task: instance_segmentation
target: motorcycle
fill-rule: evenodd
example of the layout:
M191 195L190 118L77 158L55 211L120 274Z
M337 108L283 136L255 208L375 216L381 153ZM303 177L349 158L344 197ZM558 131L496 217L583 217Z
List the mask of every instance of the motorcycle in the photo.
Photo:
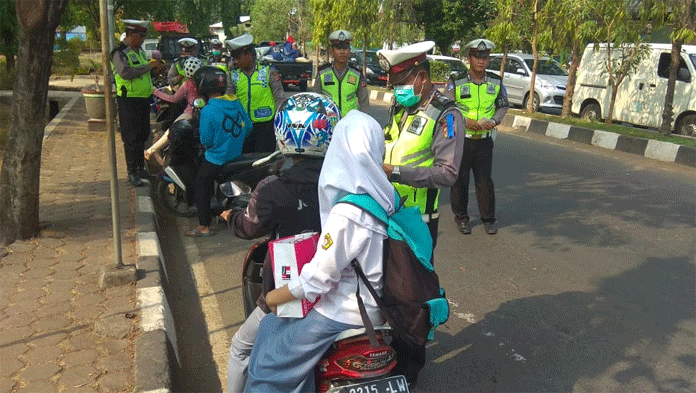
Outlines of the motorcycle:
M409 393L408 385L404 376L391 374L396 365L396 353L390 345L392 338L391 329L388 325L374 326L378 345L373 346L364 328L346 330L340 334L315 367L315 379L317 393L371 393L375 392L396 393ZM263 264L268 248L268 240L263 240L253 245L246 255L242 271L243 306L247 318L256 306L256 301L262 289L262 274Z

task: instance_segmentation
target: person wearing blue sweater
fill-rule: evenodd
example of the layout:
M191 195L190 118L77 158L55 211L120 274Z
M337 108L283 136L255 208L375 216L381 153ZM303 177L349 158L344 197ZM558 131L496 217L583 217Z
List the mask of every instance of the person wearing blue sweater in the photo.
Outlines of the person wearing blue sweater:
M227 88L227 77L225 72L217 67L207 66L199 69L194 76L198 91L207 101L207 105L201 110L199 131L201 144L205 147L205 153L196 177L196 189L195 193L199 222L198 226L185 234L192 237L211 236L216 233L210 230L210 224L212 220L212 213L210 207L210 202L214 186L214 181L226 163L235 159L241 154L244 140L252 128L252 122L239 100L234 96L224 94Z

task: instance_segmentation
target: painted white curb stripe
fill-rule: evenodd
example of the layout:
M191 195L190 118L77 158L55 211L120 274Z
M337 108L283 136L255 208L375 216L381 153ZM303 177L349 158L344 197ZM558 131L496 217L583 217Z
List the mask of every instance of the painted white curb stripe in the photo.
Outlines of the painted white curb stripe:
M154 213L154 206L152 200L149 196L139 196L138 199L138 210L139 212L150 213Z
M139 249L138 256L155 256L160 257L160 251L156 232L137 232L137 238Z
M391 102L393 98L393 94L391 93L385 92L383 97L383 101Z
M674 144L656 140L649 140L646 149L645 153L645 157L660 160L660 161L673 162L676 160L677 153L679 149L679 145Z
M595 146L601 147L606 149L615 150L617 143L619 135L614 133L603 131L595 130L592 139L591 144Z
M531 120L531 118L516 116L515 115L512 126L514 128L524 128L526 132L527 131L529 127Z
M143 391L142 393L171 393L171 390L162 388L162 389L151 390L147 391Z
M370 97L369 95L370 100L376 100L377 98L378 92L375 90L371 90L370 93Z
M547 131L546 132L546 136L553 137L559 139L567 139L570 129L570 125L555 123L548 123Z
M69 113L76 101L78 100L79 96L75 96L69 101L51 121L45 128L43 140L47 139L51 134L66 114Z
M178 351L176 334L173 320L167 300L162 287L157 285L157 287L141 288L136 291L141 312L141 329L145 332L160 330L164 330L173 347L178 362L180 363Z

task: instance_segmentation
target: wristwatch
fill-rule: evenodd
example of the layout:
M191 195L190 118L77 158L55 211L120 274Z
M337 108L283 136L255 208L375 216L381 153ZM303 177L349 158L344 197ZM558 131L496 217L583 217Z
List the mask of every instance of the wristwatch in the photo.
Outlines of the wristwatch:
M398 166L394 166L391 174L389 178L390 181L393 182L399 182L401 177L400 171L400 167Z

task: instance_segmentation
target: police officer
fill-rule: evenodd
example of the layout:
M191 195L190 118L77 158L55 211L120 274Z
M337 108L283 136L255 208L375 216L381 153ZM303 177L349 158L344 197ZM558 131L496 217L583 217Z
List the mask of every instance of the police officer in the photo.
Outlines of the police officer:
M171 88L175 90L184 80L186 76L183 67L183 63L188 57L197 56L197 48L198 40L191 38L183 38L177 41L180 47L180 55L171 66L167 75L167 80Z
M253 124L253 130L245 140L242 153L257 152L273 152L276 148L276 141L273 123L275 111L283 103L283 87L276 69L268 65L262 66L257 63L255 46L253 42L253 36L248 33L234 39L226 41L235 64L235 68L230 72L231 84L229 92L235 94L249 114Z
M145 38L149 22L134 20L124 20L126 28L126 38L116 46L111 54L111 63L116 85L116 95L121 135L123 141L128 173L128 182L135 187L143 185L141 177L144 173L144 158L143 153L144 145L150 134L150 105L149 98L153 90L151 79L151 71L164 72L164 63L160 60L148 61L147 56L141 46Z
M466 137L458 179L451 189L450 201L458 230L463 234L471 234L471 227L467 208L468 200L469 172L473 172L479 211L486 233L493 235L497 233L495 213L495 195L494 186L491 176L493 151L496 127L502 120L509 106L506 91L500 78L485 72L490 60L490 52L495 46L491 41L484 39L477 39L469 42L466 46L470 68L466 74L451 78L447 86L447 95L456 101L466 121Z
M406 197L404 206L415 206L420 209L423 220L427 223L435 246L439 221L438 200L440 189L452 186L457 178L464 140L464 119L453 101L437 90L431 82L429 64L425 55L436 45L431 40L414 44L395 50L378 50L381 67L388 72L390 81L393 85L396 100L389 123L385 128L386 148L383 168L401 196ZM425 347L412 348L400 340L394 340L394 347L397 353L397 363L398 373L402 373L410 384L415 382L418 373L425 363Z
M208 65L214 66L219 68L228 73L229 71L229 57L223 53L223 46L222 42L218 39L213 38L210 42L211 48L211 53L208 59Z
M343 117L352 109L358 109L363 112L367 112L369 105L369 94L365 78L359 69L349 62L352 37L351 33L345 30L337 30L330 34L328 38L333 64L329 63L319 67L313 88L315 92L323 94L331 98L339 107Z

